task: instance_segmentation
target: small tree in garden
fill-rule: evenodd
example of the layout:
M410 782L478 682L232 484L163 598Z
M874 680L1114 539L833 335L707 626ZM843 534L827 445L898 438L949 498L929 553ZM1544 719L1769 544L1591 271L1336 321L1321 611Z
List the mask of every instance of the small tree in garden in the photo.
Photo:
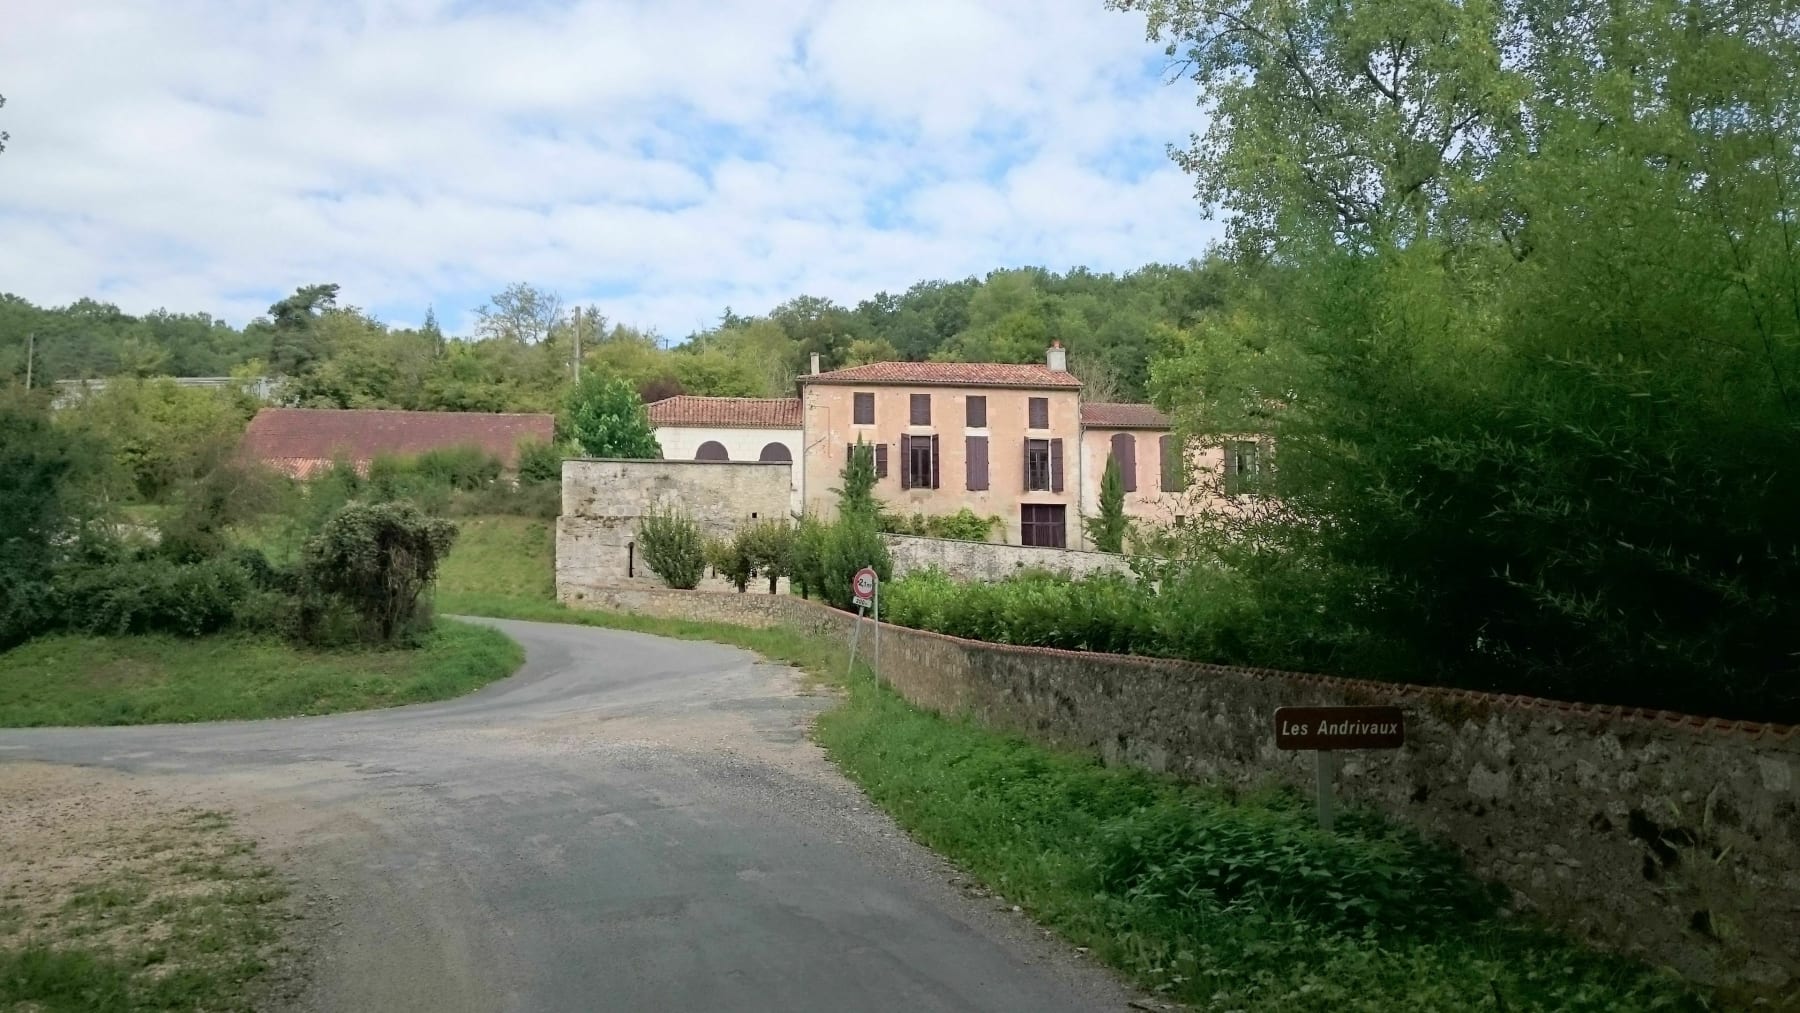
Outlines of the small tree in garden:
M767 579L770 594L776 594L779 578L791 575L795 528L784 520L763 520L739 532L737 540L758 574Z
M1130 522L1124 511L1124 487L1120 467L1115 457L1109 454L1100 485L1098 515L1086 521L1087 533L1099 551L1115 553L1122 553Z
M719 576L723 576L731 582L739 593L745 593L749 581L755 572L755 565L747 550L748 544L744 532L740 531L733 539L715 539L707 541L705 549L706 561Z
M539 440L532 440L519 444L518 476L521 483L560 483L563 453L559 446Z
M415 631L424 617L420 601L436 577L439 564L456 539L457 528L451 521L427 516L408 502L377 503L350 502L327 520L321 530L304 544L301 562L302 581L306 591L336 597L358 615L366 638L389 644Z
M638 529L637 544L646 565L671 588L694 589L704 574L707 561L706 542L695 521L679 507L672 506L667 508L653 508L643 516Z
M605 458L656 459L661 457L661 448L654 436L645 406L635 390L625 378L590 372L569 392L565 407L568 427L574 439L588 455Z

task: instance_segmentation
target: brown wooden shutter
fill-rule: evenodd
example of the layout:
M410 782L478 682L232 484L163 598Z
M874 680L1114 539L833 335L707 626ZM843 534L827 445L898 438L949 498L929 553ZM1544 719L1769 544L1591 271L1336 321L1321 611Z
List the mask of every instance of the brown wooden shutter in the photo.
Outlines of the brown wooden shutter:
M1024 449L1022 461L1023 491L1031 492L1031 445L1033 440L1027 436L1024 440Z
M1030 397L1028 401L1028 428L1035 429L1049 429L1048 412L1048 399L1043 397Z
M858 392L853 394L853 424L874 424L874 394L870 392Z
M986 491L989 487L988 438L984 436L968 436L966 440L966 488L971 491Z
M855 445L852 443L847 443L846 448L845 464L846 470L853 462L853 458Z
M874 449L875 459L875 469L877 479L885 479L888 475L888 445L884 443L875 445Z
M940 488L941 463L940 438L937 434L929 436L931 457L931 488L935 489Z
M987 402L985 396L968 396L966 403L966 427L971 428L985 428L987 424Z
M1050 440L1050 452L1051 492L1061 493L1064 489L1063 474L1063 441L1060 437Z
M910 424L920 426L931 425L931 396L927 393L915 393L910 395Z
M910 453L912 437L903 433L900 437L899 450L901 470L900 483L902 489L911 489Z
M1111 439L1111 455L1117 462L1121 474L1123 489L1127 492L1135 492L1137 487L1137 472L1135 456L1135 437L1127 433L1117 433Z

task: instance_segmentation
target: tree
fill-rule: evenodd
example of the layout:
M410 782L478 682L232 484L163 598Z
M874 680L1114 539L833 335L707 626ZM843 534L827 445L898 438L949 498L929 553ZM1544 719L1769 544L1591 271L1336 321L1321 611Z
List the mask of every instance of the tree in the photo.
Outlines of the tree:
M1099 493L1098 515L1086 521L1088 536L1100 552L1122 553L1130 522L1124 510L1125 491L1119 464L1115 456L1109 454L1103 473Z
M1226 536L1212 544L1313 654L1303 664L1371 674L1398 670L1481 688L1779 720L1800 718L1800 632L1788 604L1800 596L1800 474L1800 246L1792 227L1793 194L1800 193L1800 109L1788 84L1800 73L1800 50L1781 4L1699 1L1674 13L1655 3L1474 5L1412 0L1394 5L1120 0L1114 6L1148 11L1153 34L1172 35L1214 112L1208 134L1181 156L1206 200L1231 216L1239 276L1230 309L1174 328L1150 386L1184 431L1212 444L1266 432L1275 448L1261 509L1217 520ZM1353 632L1329 639L1322 616Z
M527 283L519 282L507 286L503 291L492 296L489 303L477 309L476 333L479 337L523 344L537 344L545 340L562 317L562 300L557 294L537 288Z
M53 424L43 404L22 392L0 390L0 648L8 647L32 635L47 617L49 580L61 546L65 545L78 522L75 481L87 472L92 455L77 435Z
M864 517L873 522L879 513L880 505L873 492L877 480L874 448L859 437L841 473L841 486L838 491L838 517Z
M338 284L318 284L299 288L290 296L271 305L269 312L272 330L267 358L271 369L279 375L298 375L310 367L327 353L316 334L315 326L320 316L334 307L339 289Z
M601 458L655 459L661 457L661 449L655 437L644 405L630 384L624 378L593 373L587 375L571 390L565 403L569 432L587 455Z

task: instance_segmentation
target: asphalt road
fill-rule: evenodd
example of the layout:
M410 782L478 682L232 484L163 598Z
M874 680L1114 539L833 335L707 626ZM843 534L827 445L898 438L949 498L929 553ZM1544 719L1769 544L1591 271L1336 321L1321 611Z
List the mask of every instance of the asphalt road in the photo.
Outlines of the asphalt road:
M797 674L732 648L571 626L494 621L526 646L528 662L516 676L459 700L384 711L272 721L98 729L0 730L0 758L102 766L226 804L320 903L314 931L317 953L300 1006L321 1011L410 1010L1057 1011L1125 1009L1132 993L993 898L959 885L955 870L906 838L828 763L805 730L829 699L809 694Z

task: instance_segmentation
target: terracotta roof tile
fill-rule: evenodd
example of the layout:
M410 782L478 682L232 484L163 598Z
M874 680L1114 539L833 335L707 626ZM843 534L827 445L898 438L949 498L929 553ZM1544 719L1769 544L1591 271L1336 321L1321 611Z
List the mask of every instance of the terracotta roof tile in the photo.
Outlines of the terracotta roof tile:
M240 441L240 452L304 478L338 456L362 464L381 454L407 455L460 446L474 446L501 459L507 468L516 467L519 443L529 440L551 442L554 438L554 417L548 414L502 414L461 412L264 408L253 418Z
M1043 364L976 363L950 362L879 362L798 377L801 383L990 386L1036 388L1079 388L1081 382L1070 373L1054 370Z
M1172 428L1169 418L1153 406L1145 404L1093 402L1083 404L1081 408L1081 421L1084 426L1099 428L1122 428L1167 429Z
M801 425L801 405L798 398L762 399L679 395L651 403L647 408L652 425L736 428L772 428L799 429Z

